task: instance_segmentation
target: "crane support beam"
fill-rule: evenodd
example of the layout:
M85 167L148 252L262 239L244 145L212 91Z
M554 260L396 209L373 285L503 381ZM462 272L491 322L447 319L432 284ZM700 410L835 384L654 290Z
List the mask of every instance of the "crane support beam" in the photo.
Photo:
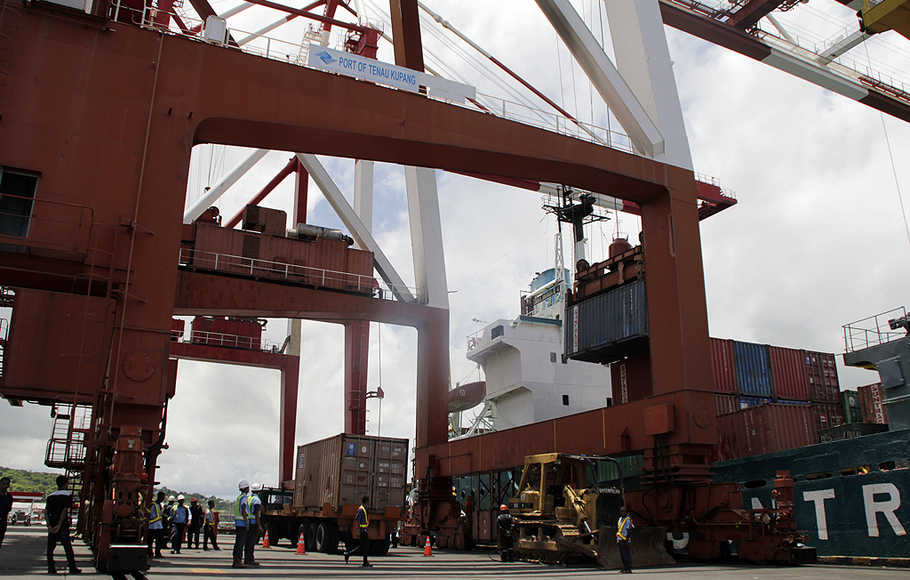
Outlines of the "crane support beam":
M637 151L649 157L657 158L663 154L665 149L664 139L659 130L619 71L613 64L577 12L568 0L537 0L538 5L602 97L606 101L629 136Z
M837 41L829 47L820 52L816 61L823 65L826 65L860 44L871 36L863 31L858 30Z
M661 0L661 14L665 24L779 69L903 120L910 121L910 97L890 94L896 89L887 87L875 88L874 80L870 78L862 82L860 78L854 79L808 59L795 56L792 52L779 49L765 41L719 21L698 14L668 0Z
M732 25L743 30L748 29L756 25L758 21L772 12L784 2L781 0L751 0L735 12L727 22Z
M364 223L348 202L325 168L314 155L306 154L297 154L298 158L354 238L359 247L369 250L373 253L376 269L398 300L406 302L414 302L415 298L402 279L371 233L371 228Z
M206 192L204 196L197 201L194 205L185 212L183 219L183 223L191 223L197 219L207 208L216 203L219 198L269 152L265 149L257 149L238 165L218 184Z

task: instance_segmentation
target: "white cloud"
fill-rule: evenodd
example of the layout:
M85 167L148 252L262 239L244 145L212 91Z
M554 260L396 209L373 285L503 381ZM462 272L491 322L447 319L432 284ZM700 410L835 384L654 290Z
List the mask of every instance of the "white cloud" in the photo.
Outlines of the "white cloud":
M908 247L879 112L668 28L671 54L697 171L713 175L738 195L740 204L702 222L702 240L711 335L841 353L841 323L906 303ZM452 381L475 379L475 366L464 358L465 337L479 327L471 319L489 320L517 315L519 294L536 272L552 266L554 225L535 194L456 175L438 173L439 194L451 301ZM238 478L277 482L278 377L276 372L183 362L170 412L167 449L160 461L159 480L170 487L229 496ZM500 2L492 13L488 3L474 0L456 3L435 1L431 5L519 74L576 114L606 124L600 104L591 112L589 90L577 68L573 91L566 53L538 9L530 2ZM343 329L338 324L305 322L296 442L300 443L336 434L343 429ZM386 393L382 411L382 434L414 438L416 334L412 329L372 325L369 388L381 385ZM377 239L408 284L414 284L402 169L377 163L374 221ZM45 409L0 409L4 464L40 469L50 424ZM291 153L272 152L218 203L227 220L287 162ZM199 195L203 186L215 184L231 165L249 153L232 147L215 155L210 176L207 154L199 147L201 161L191 170L190 195ZM910 166L904 162L910 143L910 127L888 116L885 120L901 186L910 185ZM311 223L340 228L340 222L310 182L308 208ZM455 60L451 66L485 92L506 96L489 78L476 72L476 61ZM344 192L352 195L353 163L349 160L322 158ZM602 256L615 223L588 232L594 257ZM263 204L289 210L293 187L290 177ZM877 380L872 372L840 368L842 385L851 387ZM276 16L256 6L245 13L244 29L255 30ZM297 20L275 32L276 37L299 41L306 25ZM457 53L425 28L426 45L436 54ZM873 58L888 57L890 66L906 72L910 60L875 48ZM284 339L284 321L270 321L267 335L278 344ZM635 235L638 219L623 215L619 230ZM378 401L369 401L370 433L378 426ZM390 49L382 47L379 57L391 60Z

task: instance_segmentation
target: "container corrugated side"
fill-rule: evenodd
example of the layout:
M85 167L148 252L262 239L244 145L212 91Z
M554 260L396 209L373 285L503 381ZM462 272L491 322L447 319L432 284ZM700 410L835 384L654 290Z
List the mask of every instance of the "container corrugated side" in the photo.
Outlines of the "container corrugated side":
M869 385L858 387L857 391L859 395L863 418L864 423L887 424L887 412L883 402L884 398L883 391L880 383L875 383Z
M802 351L810 390L810 400L818 402L836 403L840 401L840 392L835 359L833 354L814 351Z
M715 388L716 392L734 394L737 392L736 381L736 369L734 360L733 345L733 340L712 338L710 340L710 349L712 360L712 366Z
M740 394L748 396L773 397L773 392L770 368L770 364L767 345L737 341L734 341L733 345L738 389Z
M803 354L800 350L774 346L769 346L769 357L771 365L772 380L775 397L779 399L796 400L809 400L810 394Z
M652 388L650 358L647 353L639 353L611 365L612 396L616 404L624 404L646 398L652 394Z
M812 408L807 406L768 404L718 417L719 448L718 453L721 460L733 459L776 452L801 447L815 443L817 439L817 429L815 429Z
M342 435L332 437L304 445L299 446L297 450L297 466L295 478L294 508L299 509L320 510L324 504L336 507L339 496L339 464L341 455Z
M816 402L811 405L815 418L815 424L818 430L827 429L838 426L844 423L843 410L839 402L835 403Z
M571 355L594 351L626 341L646 337L648 333L647 306L644 281L638 280L584 300L568 308L566 314L566 352Z
M718 416L735 412L739 410L738 396L734 395L717 393L719 394L715 394L715 411Z

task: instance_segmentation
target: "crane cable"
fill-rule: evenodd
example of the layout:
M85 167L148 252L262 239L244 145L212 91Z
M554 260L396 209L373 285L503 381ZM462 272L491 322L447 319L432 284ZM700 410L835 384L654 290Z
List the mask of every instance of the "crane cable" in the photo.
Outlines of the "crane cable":
M910 245L910 224L908 220L903 199L899 178L894 160L893 151L891 142L883 112L879 111L880 122L881 122L885 143L887 149L896 191L906 236L907 236L908 245ZM862 42L869 65L871 69L871 60L867 43Z

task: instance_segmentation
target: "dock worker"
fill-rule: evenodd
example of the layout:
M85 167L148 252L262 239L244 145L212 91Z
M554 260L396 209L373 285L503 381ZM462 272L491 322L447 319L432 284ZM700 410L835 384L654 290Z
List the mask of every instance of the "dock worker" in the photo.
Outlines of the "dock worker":
M149 513L148 538L148 557L163 558L161 551L164 540L165 529L164 526L163 504L165 497L164 491L159 491L150 506ZM153 542L154 544L154 554L153 551Z
M70 574L80 574L81 570L77 567L70 537L70 510L72 506L72 495L68 488L68 479L65 475L61 475L56 478L57 490L49 495L46 501L45 515L48 531L46 557L49 574L56 574L53 552L58 542L63 546L69 567Z
M190 512L189 533L187 540L187 547L192 548L199 549L200 535L202 531L203 519L203 509L196 498L194 496L191 500Z
M369 519L366 506L369 501L369 496L363 496L362 501L355 514L353 527L359 531L359 543L357 547L345 551L345 563L348 563L350 557L355 551L360 550L363 556L362 568L369 568L373 566L368 561L369 548L370 550L368 533L369 525ZM352 529L352 537L354 530Z
M247 512L248 516L247 535L245 540L244 565L257 567L261 564L255 560L254 553L255 547L263 530L262 513L262 506L260 497L251 491L247 492Z
M630 533L632 528L634 528L634 524L625 507L620 508L617 526L616 538L623 565L621 573L631 573Z
M235 501L234 513L235 533L235 542L233 550L233 568L244 568L243 559L245 550L248 521L248 500L247 496L250 486L248 480L240 480L238 484L238 488L240 492Z
M0 480L0 546L1 548L6 531L8 522L8 516L12 509L13 501L12 495L8 491L11 481L9 477L2 477Z
M174 509L173 513L171 533L172 545L171 554L180 554L182 545L190 518L190 512L184 503L186 499L182 493L177 496L177 505Z
M204 531L203 550L208 551L208 543L210 539L214 550L220 550L217 543L217 527L219 522L218 513L214 510L215 506L215 500L211 499L208 502L208 508L205 513L204 518Z
M167 500L167 504L163 506L162 515L163 513L163 523L164 529L163 548L167 549L170 538L170 531L172 527L172 522L174 511L176 507L176 499L174 495L170 495Z
M498 541L501 561L506 562L515 562L514 545L514 518L510 513L507 504L502 504L499 509L501 514L497 517Z

